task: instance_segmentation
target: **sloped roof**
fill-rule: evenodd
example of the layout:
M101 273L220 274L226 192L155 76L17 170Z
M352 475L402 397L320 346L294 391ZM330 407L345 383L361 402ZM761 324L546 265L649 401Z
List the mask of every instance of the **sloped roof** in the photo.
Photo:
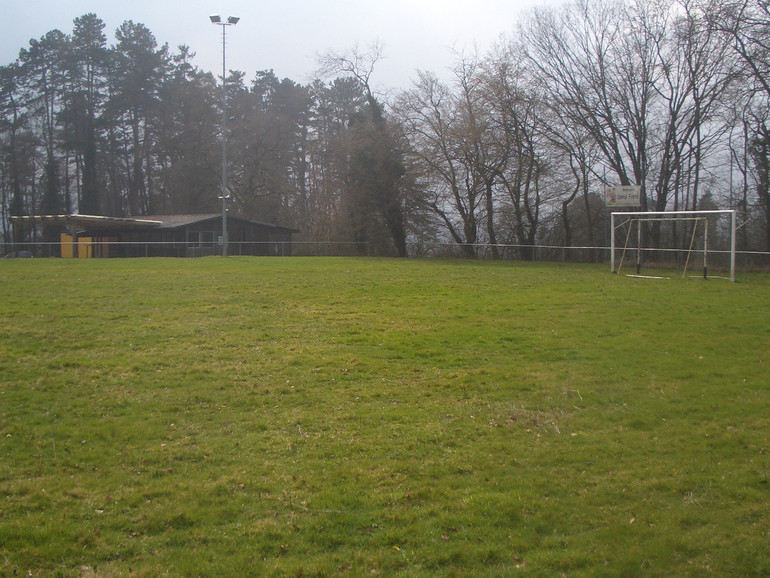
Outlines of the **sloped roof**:
M142 219L160 222L160 228L176 228L212 219L221 219L221 214L211 213L209 214L191 214L169 215L161 215L143 216Z
M156 221L161 223L160 228L177 228L213 219L222 219L221 213L212 213L208 214L192 214L170 215L151 215L140 217L150 221ZM227 219L230 220L250 223L264 227L295 232L299 232L298 230L273 224L255 221L238 217L228 215Z
M16 223L34 222L48 224L60 224L69 227L92 228L133 228L160 227L162 222L145 217L137 218L125 218L94 215L65 214L63 215L48 215L14 216L10 217L11 222Z
M221 213L211 213L207 214L153 215L129 218L74 214L60 215L11 216L11 222L17 223L32 222L52 224L56 224L83 229L135 229L158 228L173 229L213 219L221 219ZM237 217L228 216L228 220L235 220L252 223L264 227L295 232L299 232L298 230L271 224L248 220Z

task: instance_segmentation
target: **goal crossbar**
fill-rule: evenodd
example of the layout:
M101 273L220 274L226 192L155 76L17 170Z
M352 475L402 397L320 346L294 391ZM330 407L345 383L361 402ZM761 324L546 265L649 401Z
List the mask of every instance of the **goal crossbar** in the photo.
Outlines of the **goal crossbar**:
M736 218L737 212L733 210L705 210L701 211L662 211L640 212L611 212L611 272L616 273L615 262L616 247L615 238L615 230L625 223L637 219L654 221L675 220L697 220L706 218L710 216L730 216L730 281L735 282L736 234ZM616 219L621 220L621 224L616 227Z

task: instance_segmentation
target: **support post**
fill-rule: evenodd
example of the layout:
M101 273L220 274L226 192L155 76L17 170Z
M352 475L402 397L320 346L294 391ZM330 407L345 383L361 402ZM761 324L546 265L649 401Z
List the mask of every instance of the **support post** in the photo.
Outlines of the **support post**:
M611 236L610 240L611 246L611 273L616 273L615 266L615 215L614 211L611 215L611 232L610 236Z
M704 280L707 279L707 264L708 242L708 221L707 217L704 221L704 240L703 263L703 274ZM697 227L697 221L696 224Z
M731 214L731 253L730 257L731 263L730 270L731 268L731 282L735 282L735 270L736 248L736 224L737 226L736 217L736 211L732 209Z
M642 248L642 229L641 220L637 219L637 253L636 274L640 276L641 270L641 262L642 258L641 254Z

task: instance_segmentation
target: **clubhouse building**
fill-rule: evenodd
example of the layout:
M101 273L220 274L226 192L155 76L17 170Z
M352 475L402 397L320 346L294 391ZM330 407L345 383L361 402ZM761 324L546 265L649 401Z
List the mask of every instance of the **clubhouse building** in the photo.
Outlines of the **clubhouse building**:
M14 227L34 227L46 229L48 238L53 233L60 241L55 249L48 252L53 256L57 255L63 258L126 257L194 257L222 254L222 214L172 215L157 215L128 218L70 214L66 215L47 215L10 217ZM227 221L227 255L287 256L291 254L293 234L298 233L295 229L228 216Z

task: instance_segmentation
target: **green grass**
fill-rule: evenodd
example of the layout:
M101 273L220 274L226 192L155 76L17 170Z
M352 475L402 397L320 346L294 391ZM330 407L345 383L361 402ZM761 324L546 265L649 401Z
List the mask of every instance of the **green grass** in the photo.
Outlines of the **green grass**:
M770 575L770 371L770 276L749 276L734 284L720 280L650 281L609 274L606 267L403 260L213 258L193 260L27 260L0 262L0 575L219 576L232 575L577 576Z

